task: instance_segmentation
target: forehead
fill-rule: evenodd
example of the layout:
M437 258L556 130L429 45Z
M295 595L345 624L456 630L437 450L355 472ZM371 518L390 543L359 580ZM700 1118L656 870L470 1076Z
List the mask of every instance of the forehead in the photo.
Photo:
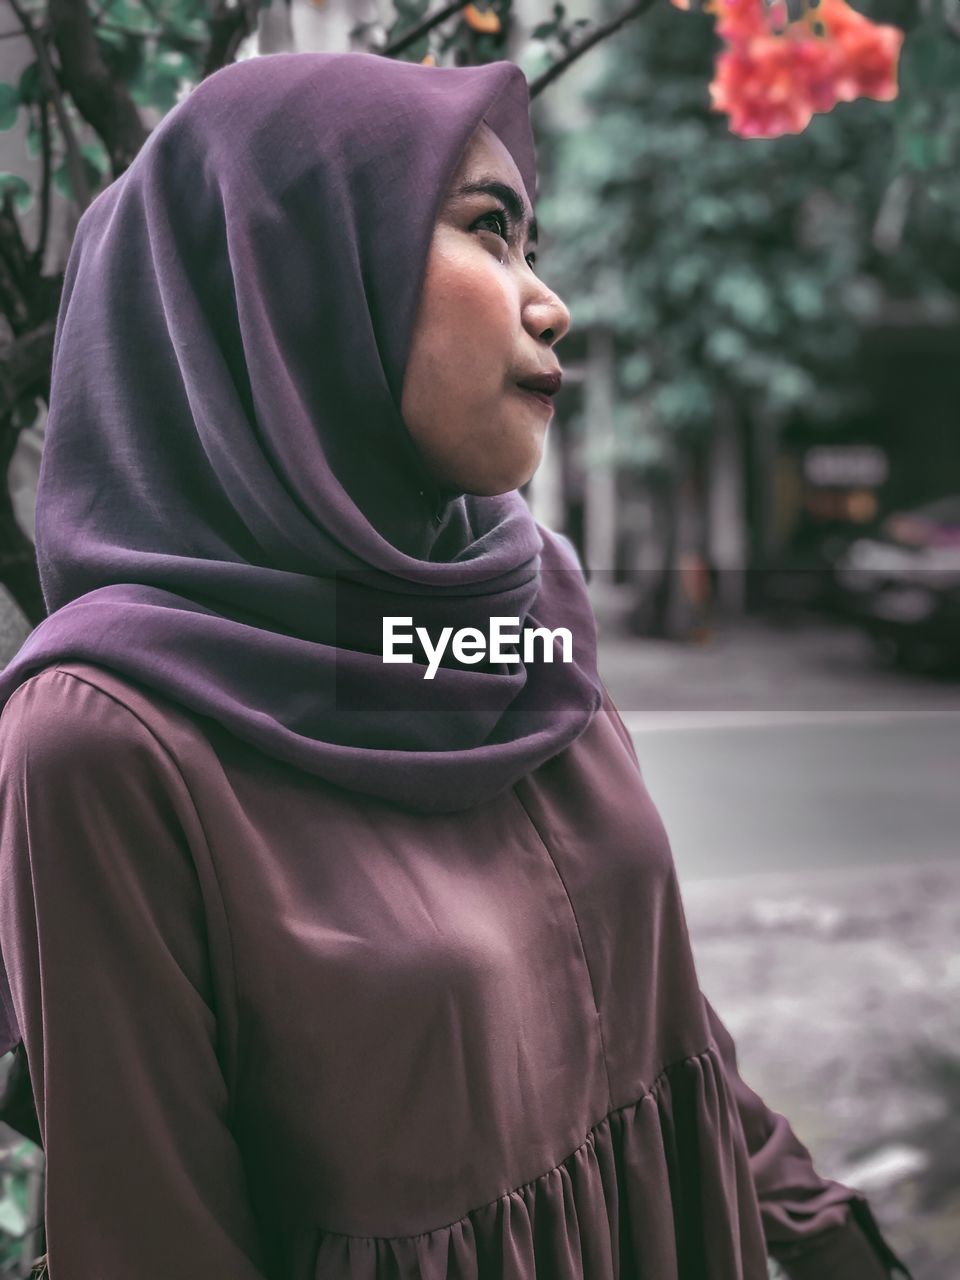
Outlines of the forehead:
M474 180L481 175L494 176L523 192L524 186L521 174L512 155L499 137L485 122L481 122L464 151L459 165L448 191L453 192L460 184Z

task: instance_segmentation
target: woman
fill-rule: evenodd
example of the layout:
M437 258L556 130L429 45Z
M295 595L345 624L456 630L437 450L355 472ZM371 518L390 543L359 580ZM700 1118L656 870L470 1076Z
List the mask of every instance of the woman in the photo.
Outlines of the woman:
M872 1280L896 1264L858 1193L818 1176L793 1132L738 1077L733 1043L699 990L668 840L644 786L630 739L597 674L594 620L571 544L534 522L518 490L538 467L551 406L517 384L554 372L570 314L534 271L535 160L526 80L510 62L444 70L357 54L276 54L226 68L202 83L162 121L130 168L82 216L65 275L37 512L37 549L48 614L0 677L0 939L9 982L5 1049L23 1040L47 1162L46 1225L51 1280L391 1279L763 1280L768 1248L794 1276ZM496 618L557 635L521 663L481 648Z

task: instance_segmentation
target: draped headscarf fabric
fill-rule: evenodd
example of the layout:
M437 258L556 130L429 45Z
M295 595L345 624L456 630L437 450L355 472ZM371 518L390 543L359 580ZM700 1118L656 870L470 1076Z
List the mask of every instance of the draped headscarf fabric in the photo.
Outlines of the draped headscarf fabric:
M426 813L467 809L503 791L579 737L601 704L595 623L573 545L536 522L519 491L488 497L442 490L431 479L400 413L404 374L433 227L444 196L475 130L485 120L513 155L533 205L537 177L527 81L512 62L444 69L353 52L272 54L225 67L199 84L156 127L127 171L96 197L80 219L68 260L55 337L50 404L37 496L36 547L47 614L0 675L0 706L33 671L70 659L96 662L212 720L273 757L349 789ZM410 616L435 639L443 627L488 629L491 616L518 617L521 627L569 628L575 659L472 666L446 658L430 681L423 663L385 664L380 626L385 615Z

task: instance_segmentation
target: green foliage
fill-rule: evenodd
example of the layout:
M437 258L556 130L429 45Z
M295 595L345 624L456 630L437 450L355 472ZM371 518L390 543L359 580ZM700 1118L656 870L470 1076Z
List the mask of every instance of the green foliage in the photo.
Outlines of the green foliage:
M13 1267L19 1268L23 1261L23 1247L35 1224L29 1220L31 1181L38 1177L38 1170L43 1166L43 1154L33 1143L24 1138L12 1146L4 1148L2 1154L6 1168L0 1176L0 1272L10 1275Z
M94 10L97 47L112 76L127 87L136 105L164 114L174 106L179 95L200 79L208 34L208 7L203 0L166 0L162 6L137 0L107 0ZM44 90L37 61L25 67L16 85L0 84L0 130L12 127L21 108L27 111L27 151L32 158L40 155L42 144L40 113ZM68 199L73 195L63 136L55 112L47 111L52 150L52 179L58 191ZM81 146L82 161L90 191L94 194L113 178L108 155L99 141ZM37 180L35 172L28 175L0 175L0 184L15 185L18 208L29 208L29 179ZM79 131L83 122L68 96L63 105L74 128Z
M387 40L391 41L416 24L425 16L430 6L430 0L394 0L394 22L387 27ZM419 40L405 49L400 56L403 60L420 62L431 50L431 33L427 33Z
M173 107L183 86L192 84L198 73L194 61L185 53L179 50L167 50L157 53L154 57L144 60L130 80L131 95L138 106L151 106L164 113Z
M110 0L103 13L110 26L101 25L98 35L102 54L113 75L126 85L135 103L164 113L174 106L180 93L195 83L201 74L205 42L209 35L206 23L208 8L201 0L170 0L162 6L140 4L139 0Z
M583 27L591 25L591 19L581 18L571 21L567 15L564 3L554 3L552 7L552 16L550 20L537 24L530 33L533 39L555 44L559 49L560 55L573 47L581 33Z
M5 131L13 127L16 122L20 103L19 93L16 86L5 83L0 83L0 131Z
M42 89L38 63L32 62L26 66L21 74L17 89L19 100L23 105L35 105L41 101Z
M8 172L0 172L0 198L8 189L14 193L14 205L19 211L24 212L29 210L33 202L33 195L28 183L21 176Z
M80 152L89 189L95 190L101 185L101 181L109 181L110 164L106 150L100 142L81 145ZM53 172L53 181L58 190L68 199L72 197L73 192L65 156L59 165Z
M960 0L944 0L944 8L933 10L911 33L904 46L900 69L900 96L896 104L894 145L896 162L900 170L913 173L922 186L925 199L931 206L949 206L955 211L960 201ZM946 19L950 6L955 12L952 26Z

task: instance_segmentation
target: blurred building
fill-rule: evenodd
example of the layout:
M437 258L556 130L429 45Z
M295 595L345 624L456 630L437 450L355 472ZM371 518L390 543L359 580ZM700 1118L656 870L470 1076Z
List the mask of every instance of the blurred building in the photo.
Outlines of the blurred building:
M765 566L770 577L767 594L769 599L818 604L829 589L832 562L850 540L877 528L887 515L946 497L960 497L960 368L956 356L960 335L960 318L935 319L892 311L864 330L855 375L872 396L870 411L831 423L813 424L797 415L782 431L771 485L773 534Z

